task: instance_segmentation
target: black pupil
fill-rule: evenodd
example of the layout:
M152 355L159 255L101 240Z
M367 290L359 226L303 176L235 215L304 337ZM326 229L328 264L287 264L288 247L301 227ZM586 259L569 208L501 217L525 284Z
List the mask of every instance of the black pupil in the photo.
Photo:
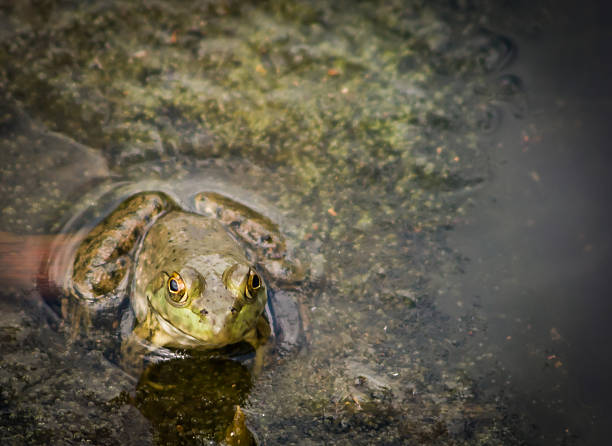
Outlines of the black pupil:
M176 292L178 291L179 287L177 282L175 279L171 279L169 286L171 291Z
M255 289L259 287L260 283L259 284L259 279L258 275L254 275L252 278L252 287Z

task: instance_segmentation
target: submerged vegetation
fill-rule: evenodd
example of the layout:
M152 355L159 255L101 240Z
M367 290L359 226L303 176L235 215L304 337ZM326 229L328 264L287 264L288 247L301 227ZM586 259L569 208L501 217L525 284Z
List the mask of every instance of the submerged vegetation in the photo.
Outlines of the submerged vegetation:
M21 3L4 7L0 19L0 96L43 128L62 134L67 145L54 144L54 153L96 150L85 162L106 164L99 177L137 180L149 177L172 181L172 167L194 166L197 160L218 160L228 181L266 199L288 221L297 222L292 243L312 253L316 281L301 305L307 314L307 344L300 352L280 358L253 384L245 411L255 434L268 444L313 443L365 444L428 443L484 444L515 441L512 425L504 422L503 402L498 395L479 398L474 371L480 363L494 360L469 342L468 330L478 331L478 319L449 321L436 311L430 276L461 267L445 246L444 232L467 213L471 191L488 176L488 144L483 137L499 123L499 103L509 102L520 109L522 92L519 79L498 74L513 58L512 42L478 25L470 9L423 2L201 2L116 2ZM39 193L40 182L31 178L48 178L54 163L40 164L41 150L33 141L57 136L12 125L10 107L0 124L3 148L0 221L4 230L57 231L74 195L74 182L54 180ZM205 423L185 407L161 420L151 417L158 440L204 442L197 432ZM3 410L18 411L33 394L2 398ZM53 417L54 401L36 415L47 424L62 423ZM20 379L21 358L1 360ZM2 425L13 424L38 432L35 424L3 417ZM112 442L121 431L100 430L97 440ZM169 427L189 418L190 431L173 432ZM123 416L101 405L95 408L111 418ZM84 364L76 373L83 381L91 371ZM136 404L118 393L114 404ZM41 364L52 369L57 363L47 358ZM66 162L76 175L82 165ZM52 438L63 438L59 425Z

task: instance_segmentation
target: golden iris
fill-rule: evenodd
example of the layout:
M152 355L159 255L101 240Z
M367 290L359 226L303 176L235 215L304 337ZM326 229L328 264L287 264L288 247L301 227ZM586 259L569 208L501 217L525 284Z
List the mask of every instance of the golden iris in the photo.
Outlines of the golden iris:
M175 302L180 303L183 299L186 293L186 287L185 283L181 277L176 271L168 278L167 287L169 294L170 299Z
M262 284L261 278L259 276L254 270L250 270L248 275L245 293L246 297L248 301L254 300L256 296L256 292L261 288Z

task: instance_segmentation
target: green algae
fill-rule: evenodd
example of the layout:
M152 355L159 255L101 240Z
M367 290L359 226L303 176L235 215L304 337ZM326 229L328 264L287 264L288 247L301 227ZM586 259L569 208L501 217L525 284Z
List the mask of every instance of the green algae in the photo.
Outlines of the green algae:
M491 402L476 399L463 365L452 362L450 352L458 349L454 326L436 312L429 275L456 263L444 245L444 234L470 205L470 192L487 177L488 147L481 130L496 116L491 101L501 96L488 77L507 63L509 49L498 35L477 29L468 17L449 19L449 7L420 2L224 2L47 2L44 7L26 4L5 7L0 20L5 26L0 41L0 93L42 126L73 140L68 144L95 148L116 178L158 176L145 163L193 164L195 160L221 159L232 169L234 159L244 160L234 178L275 204L282 216L299 222L292 243L314 254L318 278L300 304L308 315L308 345L301 352L282 359L253 385L248 415L256 433L269 444L349 442L392 444L400 442L479 444L513 435L500 421L503 415ZM41 198L15 175L10 182L9 195L19 186L30 213L17 221L14 202L3 203L2 220L9 229L29 223L33 231L58 229L50 223L65 213L73 197ZM2 154L8 176L29 163ZM176 421L170 413L158 422L158 433ZM200 441L201 420L195 418L193 443ZM51 166L32 171L31 178L42 178ZM78 189L73 183L57 185L59 192ZM266 179L248 170L265 170Z

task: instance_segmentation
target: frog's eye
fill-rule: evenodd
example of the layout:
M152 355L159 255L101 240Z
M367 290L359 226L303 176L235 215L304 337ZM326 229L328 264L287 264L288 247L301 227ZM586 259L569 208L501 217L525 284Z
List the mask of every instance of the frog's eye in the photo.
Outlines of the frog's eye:
M261 279L259 275L253 270L249 270L249 274L248 274L245 293L247 301L253 301L256 297L257 291L261 288L263 284Z
M186 287L185 283L181 277L178 273L174 272L168 279L167 286L169 297L173 302L178 303L183 303L186 298Z

